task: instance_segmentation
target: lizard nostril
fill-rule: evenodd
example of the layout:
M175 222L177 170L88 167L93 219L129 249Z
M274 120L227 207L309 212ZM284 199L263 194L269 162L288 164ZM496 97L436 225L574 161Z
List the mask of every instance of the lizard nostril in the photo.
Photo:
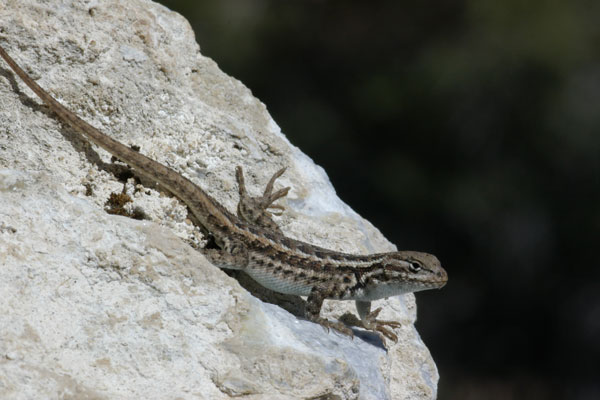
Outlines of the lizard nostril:
M448 280L448 276L446 271L444 269L440 269L440 270L437 275L445 282Z

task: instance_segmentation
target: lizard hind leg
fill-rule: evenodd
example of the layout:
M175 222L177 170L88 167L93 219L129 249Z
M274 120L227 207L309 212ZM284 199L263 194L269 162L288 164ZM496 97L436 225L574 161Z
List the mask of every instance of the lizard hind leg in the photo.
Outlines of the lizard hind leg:
M248 266L248 255L245 247L233 242L227 244L224 249L218 248L207 248L201 249L202 254L208 259L210 263L220 268L226 269L243 270Z
M265 228L278 233L282 233L272 217L274 215L281 215L284 207L273 203L281 198L286 196L291 187L287 187L273 192L274 181L285 172L285 168L278 170L271 178L266 186L262 196L256 197L252 197L247 192L242 167L238 166L236 169L236 177L240 198L237 209L238 217L251 224ZM275 209L280 211L269 211L269 209Z

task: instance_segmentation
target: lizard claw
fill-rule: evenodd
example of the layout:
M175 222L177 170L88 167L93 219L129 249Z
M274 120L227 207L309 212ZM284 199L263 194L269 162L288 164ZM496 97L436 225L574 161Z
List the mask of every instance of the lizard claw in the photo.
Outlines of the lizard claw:
M282 168L273 175L267 184L262 196L256 197L250 196L246 190L244 177L242 168L239 165L236 169L236 177L240 199L238 203L237 211L238 217L251 224L260 226L281 234L280 229L271 217L275 215L280 217L285 209L285 207L274 202L284 197L288 194L290 187L286 187L278 190L273 193L273 187L275 182L284 172L286 168Z
M352 330L344 325L344 324L338 321L330 321L324 318L320 318L316 322L329 332L330 328L346 336L348 336L352 339L354 338L354 334Z
M397 335L391 329L402 327L399 322L386 320L377 320L376 318L379 314L381 310L381 306L375 310L369 313L362 322L364 328L372 331L377 332L382 335L396 343L398 339Z
M400 323L395 321L381 320L376 319L382 309L377 307L377 309L367 314L364 319L358 319L354 314L348 313L345 314L339 319L349 325L360 327L375 333L380 337L385 347L387 348L386 342L386 338L396 343L398 339L397 335L393 331L393 329L401 327Z

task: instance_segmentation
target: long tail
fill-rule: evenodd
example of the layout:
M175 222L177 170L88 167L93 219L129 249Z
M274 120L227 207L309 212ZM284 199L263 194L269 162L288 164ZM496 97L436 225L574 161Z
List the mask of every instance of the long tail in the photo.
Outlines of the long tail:
M145 156L113 139L80 118L61 104L42 88L10 57L0 45L0 55L16 73L59 117L77 131L84 135L92 142L133 167L137 174L151 181L157 182L188 205L193 214L202 225L211 232L219 231L222 225L230 225L236 218L198 186L175 171ZM210 218L211 215L217 218Z

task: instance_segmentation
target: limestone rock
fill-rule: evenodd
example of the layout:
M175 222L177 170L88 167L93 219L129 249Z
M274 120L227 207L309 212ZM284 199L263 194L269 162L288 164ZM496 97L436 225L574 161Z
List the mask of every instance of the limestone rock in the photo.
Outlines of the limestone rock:
M273 305L257 299L226 274L206 261L193 247L201 244L201 235L188 220L183 204L153 187L137 185L131 178L125 186L114 176L110 155L81 141L75 132L59 123L2 61L0 75L0 399L61 398L120 399L140 398L263 399L435 399L438 376L435 365L413 326L417 311L413 294L382 301L382 318L403 321L398 343L386 352L373 334L357 331L353 341L289 313L285 304ZM123 143L140 146L141 152L187 176L233 211L238 200L233 168L243 165L249 185L258 195L273 172L285 165L289 168L277 184L292 187L279 223L288 236L338 250L363 253L395 249L377 230L338 199L323 170L288 142L265 108L244 85L220 71L213 61L201 55L188 23L179 15L147 0L67 1L22 0L0 4L0 43L44 88L84 119ZM104 206L110 194L124 189L148 218L141 221L105 213ZM324 314L331 319L354 309L351 301L325 303Z

